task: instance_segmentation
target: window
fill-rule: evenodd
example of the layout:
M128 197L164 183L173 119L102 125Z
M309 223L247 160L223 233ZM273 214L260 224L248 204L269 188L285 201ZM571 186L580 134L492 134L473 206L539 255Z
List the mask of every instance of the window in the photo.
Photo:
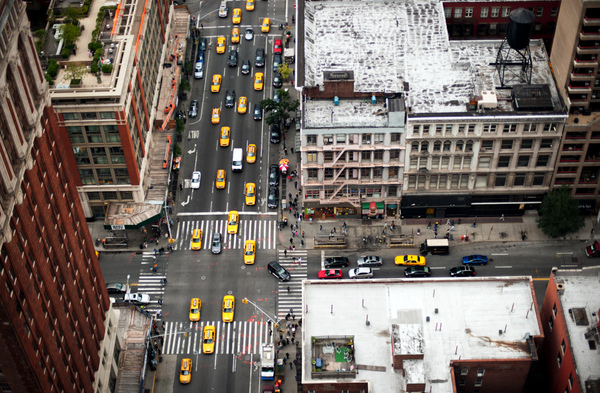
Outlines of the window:
M305 198L308 199L318 199L319 197L319 190L306 190L305 194Z
M441 169L448 169L449 163L449 157L443 157L441 161Z
M458 133L461 134L465 133L466 127L466 125L464 124L459 124L458 129Z
M511 156L500 156L498 160L498 167L508 167L510 166L510 162Z
M482 7L480 13L480 17L483 18L487 18L489 13L489 8L487 7Z
M536 124L531 123L527 123L523 125L523 132L536 132L537 126Z
M502 17L505 18L509 17L510 11L510 7L503 7L502 10Z
M484 376L485 370L486 369L478 369L477 372L477 377L480 378Z
M317 180L318 176L318 169L314 168L309 168L307 171L308 178L311 180Z
M465 17L468 18L472 18L473 16L473 9L472 7L469 7L465 8Z
M93 112L83 112L84 113L81 113L83 121L84 120L97 119L97 113Z
M77 113L63 113L63 116L64 120L78 120L79 118L79 114Z
M364 162L370 162L371 160L371 152L369 151L362 151L361 154L361 161Z
M484 128L483 131L486 132L491 133L495 133L497 125L495 124L491 124L487 123L489 124L484 124Z
M410 175L408 181L408 188L411 189L415 189L416 187L416 176L414 175Z
M513 140L502 140L501 149L512 149L513 147Z
M548 148L552 148L552 144L553 140L551 139L542 139L541 141L540 148L544 149Z
M432 169L439 169L440 159L440 157L432 157Z
M462 379L460 380L459 381L459 386L466 386L466 380Z
M512 133L516 132L517 125L513 123L509 124L504 124L503 128L503 132L506 133Z
M391 139L391 143L397 143L401 141L401 134L399 133L391 133L390 135Z
M306 139L307 141L307 145L316 145L317 143L317 136L315 135L307 135Z
M419 142L415 141L411 143L411 151L415 152L419 151L419 146L420 146Z
M475 188L483 188L487 187L487 175L478 175L476 179Z
M446 142L445 140L443 147L443 151L450 151L451 149L451 141L447 140Z
M384 134L382 133L377 133L379 134L374 134L374 140L375 144L383 144L384 142Z
M525 175L516 175L514 179L514 186L524 186L525 182Z
M544 8L542 7L537 7L536 13L536 17L542 17L544 12Z
M468 369L464 368L462 370L461 368L461 372L460 375L465 376L463 375L468 375Z
M533 183L531 183L535 186L540 186L544 184L545 176L545 174L535 174L533 178Z
M456 144L455 151L459 152L463 151L464 147L464 141L460 140L456 142Z
M480 157L479 160L478 168L488 168L490 167L491 157Z
M327 134L329 135L323 135L323 145L329 145L333 144L333 135L331 134Z
M557 356L557 363L559 368L560 368L562 361L562 356L560 352L559 352Z
M528 155L526 156L519 156L518 158L517 167L527 167L529 166L530 158L532 158Z
M373 152L373 159L375 160L382 161L383 159L384 151L382 150L375 150L377 151Z
M334 157L334 153L332 152L323 152L324 162L332 162Z
M547 123L545 124L544 125L543 132L555 132L557 128L555 123Z
M454 18L461 18L462 16L462 8L458 7L454 9Z
M492 7L491 10L491 17L494 18L498 18L500 11L500 7Z
M98 192L88 192L87 194L88 200L100 200L100 193Z
M475 382L474 386L477 387L483 386L482 385L482 380L478 379Z
M436 151L440 151L441 149L441 141L435 141L434 144L433 149L434 153Z
M345 144L346 142L346 134L342 133L340 134L336 134L336 143L339 144Z
M561 350L563 354L566 352L566 346L565 341L563 338L561 345Z
M362 144L371 144L371 134L367 133L366 134L362 134Z
M494 141L490 140L484 140L486 141L482 141L481 150L484 151L489 151L493 149L493 147Z
M364 179L368 179L370 178L371 168L361 168L360 171L360 177Z
M315 153L307 153L307 160L309 163L312 162L317 162L317 154Z
M447 18L451 18L452 12L452 8L445 8L445 17Z
M441 134L443 129L443 125L437 124L435 130L436 134Z
M451 124L446 124L445 130L446 128L445 134L450 135L452 134L453 125Z
M544 167L548 165L549 160L550 156L548 155L539 155L536 163L536 167Z
M116 117L114 112L100 112L100 118L103 119L115 119Z
M506 182L507 176L503 174L499 174L497 175L496 176L495 183L495 187L502 187L506 186Z
M552 7L551 9L551 13L550 15L551 17L555 17L559 14L558 13L559 8L557 7Z
M469 124L468 126L468 130L467 134L474 134L475 129L475 125L473 124Z
M532 149L533 145L533 140L531 139L523 139L521 142L521 149Z

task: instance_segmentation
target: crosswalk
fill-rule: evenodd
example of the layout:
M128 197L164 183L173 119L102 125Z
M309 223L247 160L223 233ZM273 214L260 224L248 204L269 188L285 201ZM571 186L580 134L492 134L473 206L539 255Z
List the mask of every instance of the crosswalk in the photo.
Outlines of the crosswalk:
M164 263L160 263L165 259L163 255L157 256L157 262L159 266L157 274L151 271L154 264L154 251L146 251L142 253L142 268L138 280L138 292L150 295L150 303L144 306L145 310L151 313L155 313L163 308L159 301L160 299L161 302L165 292L165 286L164 279L166 279L166 271L164 271Z
M279 282L278 287L278 303L277 307L278 317L282 319L291 311L296 315L301 315L302 311L302 281L307 278L307 249L297 250L284 250L282 249L278 251L278 258L279 264L285 268L290 272L291 278L289 282ZM300 263L298 261L300 257Z
M163 354L189 355L202 353L202 334L204 326L214 324L216 333L215 354L232 354L236 355L251 354L259 354L262 344L273 344L273 337L271 331L271 325L264 321L235 321L227 324L221 321L204 321L194 322L187 321L183 322L165 322L164 329L164 343L161 350Z
M227 234L227 219L189 220L180 220L176 227L175 234L176 242L174 248L178 250L191 250L191 244L192 234L194 229L200 229L203 231L202 250L209 250L211 246L212 235L217 232L221 233L223 237L223 249L243 249L245 240L255 240L257 249L275 249L278 233L276 219L251 219L241 215L238 232L239 233L232 235Z

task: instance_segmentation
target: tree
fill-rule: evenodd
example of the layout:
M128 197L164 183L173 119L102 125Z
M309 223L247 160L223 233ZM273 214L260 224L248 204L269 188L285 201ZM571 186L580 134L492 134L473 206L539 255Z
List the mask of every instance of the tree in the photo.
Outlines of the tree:
M540 216L537 220L537 224L544 234L551 237L565 236L568 234L576 232L584 226L584 219L580 215L578 202L571 197L571 189L565 185L560 188L552 190L549 194L544 197L540 210Z
M77 80L81 80L83 76L88 72L87 68L84 64L78 63L74 64L73 64L66 69L64 73L63 80L66 81Z
M290 118L290 112L295 111L299 105L299 101L297 100L290 101L290 95L288 91L280 88L277 92L281 100L280 103L272 99L266 99L261 101L260 104L261 108L266 112L270 112L265 120L268 125L285 123L286 120Z
M283 79L287 80L289 76L293 73L293 69L289 68L288 64L284 63L280 63L282 64L279 64L277 71L278 72L280 73Z
M83 17L83 12L81 8L68 7L63 13L65 22L70 23L74 24L72 25L77 25L79 20Z
M64 39L65 43L65 46L73 43L76 41L80 34L80 27L78 27L72 24L69 23L64 25L61 28L60 38Z

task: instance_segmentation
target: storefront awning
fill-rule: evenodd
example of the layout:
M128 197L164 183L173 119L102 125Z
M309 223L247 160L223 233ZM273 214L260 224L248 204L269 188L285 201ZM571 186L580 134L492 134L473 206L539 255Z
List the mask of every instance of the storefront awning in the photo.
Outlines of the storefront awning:
M371 206L371 202L365 202L367 203L362 203L362 209L365 210L369 210L370 206ZM378 210L380 209L384 209L384 202L375 202L375 205Z

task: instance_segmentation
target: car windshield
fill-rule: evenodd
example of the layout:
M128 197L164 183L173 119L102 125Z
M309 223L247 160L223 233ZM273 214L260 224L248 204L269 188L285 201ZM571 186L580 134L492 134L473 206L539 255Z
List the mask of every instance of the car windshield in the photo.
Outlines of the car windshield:
M219 246L220 242L217 240L213 240L213 247L215 247Z
M196 314L194 313L198 313L198 308L192 308L190 311L190 312Z
M182 370L181 374L184 375L189 375L189 370L185 369L186 370Z
M235 225L237 222L237 220L233 217L232 217L229 222L229 225Z
M273 202L277 199L275 195L275 193L272 193L268 195L268 200L269 202Z
M200 238L198 237L194 237L192 240L192 242L196 243L200 241Z
M251 197L254 196L254 192L250 190L249 192L248 190L247 196Z
M224 310L225 313L229 313L232 312L232 308L228 307L225 307Z
M245 253L245 255L252 255L255 253L252 251L253 250L249 248Z
M204 343L209 344L213 343L212 337L211 339L210 337L205 339L204 338Z

